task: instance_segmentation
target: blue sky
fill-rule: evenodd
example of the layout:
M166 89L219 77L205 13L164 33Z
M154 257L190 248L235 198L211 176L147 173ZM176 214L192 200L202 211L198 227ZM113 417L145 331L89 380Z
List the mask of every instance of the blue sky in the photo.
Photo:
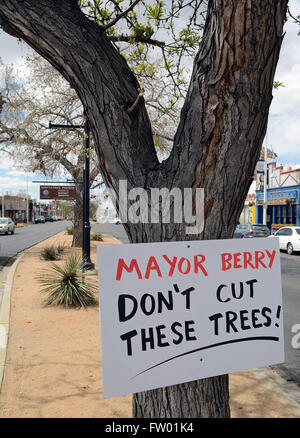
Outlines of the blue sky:
M300 166L300 65L300 36L298 36L299 27L290 20L286 24L285 28L286 34L282 46L280 57L276 71L275 80L283 82L284 86L273 92L273 99L270 110L267 138L268 147L272 147L278 156L277 163L285 165ZM27 190L27 179L28 181L28 190L33 198L39 198L39 185L31 182L34 180L41 180L45 178L40 175L27 174L23 171L15 168L12 162L6 157L0 154L0 195L7 190L15 194L20 190ZM11 64L17 68L22 68L24 56L26 56L27 49L25 44L19 44L15 38L11 37L0 30L0 56L6 64ZM300 15L300 0L290 0L290 7L291 11L294 16Z

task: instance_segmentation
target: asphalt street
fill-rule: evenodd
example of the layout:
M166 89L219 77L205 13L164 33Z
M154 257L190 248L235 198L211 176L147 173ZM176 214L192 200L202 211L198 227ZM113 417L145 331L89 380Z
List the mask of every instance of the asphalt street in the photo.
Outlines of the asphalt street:
M121 224L117 224L119 225L107 223L101 224L97 223L99 224L92 224L92 232L99 232L111 235L119 240L124 243L129 243L129 241L126 233L123 226Z
M291 380L297 382L300 386L300 338L299 334L300 328L300 253L289 255L281 251L282 293L283 291L283 316L285 343L285 363L277 366L271 367L274 369L287 380Z
M66 227L71 225L71 222L63 221L51 222L53 223L48 222L39 224L35 224L29 225L25 227L15 229L15 234L11 235L6 235L0 234L0 270L6 264L9 259L25 249L48 238L65 229Z

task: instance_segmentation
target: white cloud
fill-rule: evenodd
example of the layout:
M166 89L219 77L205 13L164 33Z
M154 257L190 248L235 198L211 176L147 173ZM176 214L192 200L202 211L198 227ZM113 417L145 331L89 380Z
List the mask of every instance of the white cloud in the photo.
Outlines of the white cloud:
M37 188L35 184L30 181L28 181L28 185L27 187L27 182L23 180L20 178L8 176L0 176L0 193L6 193L6 191L11 191L15 193L17 193L19 190L26 191L28 186L28 192L35 193Z
M299 26L289 19L285 26L285 30L286 34L283 41L277 68L275 76L275 80L282 82L285 86L273 91L273 100L270 109L270 114L268 126L268 145L271 145L278 156L277 161L284 161L292 156L295 162L299 162L300 140L299 134L300 118L300 36L298 36ZM300 0L291 0L290 5L291 13L295 16L300 15Z
M269 119L268 132L268 145L271 145L273 149L278 156L278 161L280 161L280 158L288 155L297 154L299 157L299 149L300 141L299 137L300 115L296 114L294 115L286 114L279 117L272 117Z
M13 176L17 177L20 176L29 177L27 178L32 179L34 176L34 174L20 169L21 170L14 169L10 169L12 170L6 171L6 175L9 176Z
M1 68L1 63L0 65L0 88L4 87L5 85L5 72L3 68Z
M0 48L0 56L5 64L9 65L11 64L15 67L22 67L24 64L24 56L31 51L30 47L26 43L22 42L18 42L17 38L15 38L0 30L0 39L1 43Z
M295 157L294 162L299 162L300 158L299 154L300 148L299 132L300 120L300 36L298 36L299 26L290 18L285 25L285 30L286 34L283 40L280 56L276 72L275 79L284 83L285 86L273 91L274 98L270 110L270 116L268 130L268 144L271 144L278 155L278 162L285 157L293 154ZM14 38L0 31L0 56L6 64L12 64L24 73L24 56L32 50L25 43L19 44L16 38ZM292 13L295 17L300 14L300 0L290 0L289 6ZM13 165L12 161L0 155L0 168L12 169ZM23 175L21 173L10 173L11 177Z
M0 151L0 168L3 169L11 169L13 166L13 161L7 153L3 152Z
M284 83L284 87L280 87L273 92L273 99L270 110L270 114L284 114L288 113L297 114L300 116L300 99L299 95L300 75L300 63L296 64L291 66L290 70L284 74L280 76L280 81ZM300 52L298 49L298 53L300 56ZM300 43L300 36L299 38L299 45Z

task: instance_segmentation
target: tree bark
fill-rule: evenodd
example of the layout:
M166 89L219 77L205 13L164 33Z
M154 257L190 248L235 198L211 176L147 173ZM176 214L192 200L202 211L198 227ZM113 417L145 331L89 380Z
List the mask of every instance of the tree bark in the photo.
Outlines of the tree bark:
M205 188L205 221L203 233L187 237L183 224L126 223L125 227L131 242L144 242L231 238L243 206L266 131L274 75L283 36L283 26L286 14L287 0L210 0L202 42L195 60L189 89L182 112L170 158L159 164L155 151L150 123L143 100L137 102L139 86L123 57L118 54L102 30L83 15L75 1L3 0L0 4L0 23L5 31L23 39L60 71L81 98L92 128L103 178L106 184L116 192L118 207L119 179L127 180L129 190L134 187L151 188ZM133 415L140 417L229 417L228 379L226 375L133 395Z

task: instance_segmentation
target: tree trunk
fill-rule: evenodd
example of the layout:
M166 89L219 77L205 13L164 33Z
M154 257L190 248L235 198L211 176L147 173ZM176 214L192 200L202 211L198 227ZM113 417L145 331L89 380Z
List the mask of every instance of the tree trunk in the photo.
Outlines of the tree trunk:
M205 379L145 392L133 395L133 416L137 418L226 418L230 417L228 385L228 375Z
M0 4L0 23L7 32L23 39L58 69L76 91L81 99L92 128L103 178L106 184L116 192L118 207L119 180L127 180L129 190L134 187L151 188L205 188L205 218L204 231L199 235L187 236L184 227L176 224L124 224L131 242L145 242L231 238L244 203L265 134L272 95L273 80L282 40L287 0L210 0L203 37L194 65L191 81L170 157L162 163L158 162L153 142L151 127L144 103L140 100L133 113L127 111L137 101L139 86L123 57L119 55L102 30L83 15L75 0L38 2L34 0L3 0ZM133 416L144 417L229 417L228 377L220 376L133 395Z

